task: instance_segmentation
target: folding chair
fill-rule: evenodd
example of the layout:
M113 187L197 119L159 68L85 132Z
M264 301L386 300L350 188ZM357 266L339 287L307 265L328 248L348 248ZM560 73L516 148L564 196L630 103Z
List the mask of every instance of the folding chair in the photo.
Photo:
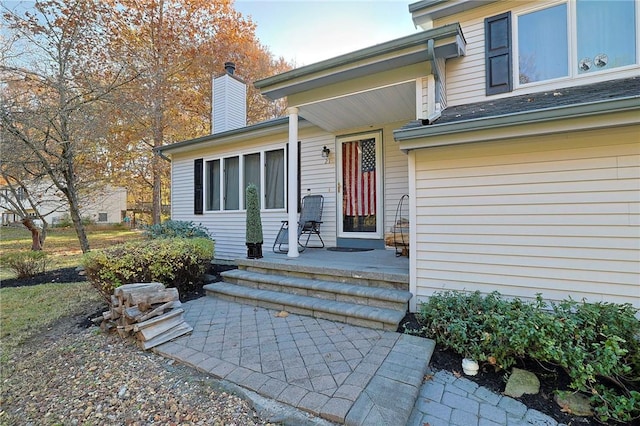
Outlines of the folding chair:
M322 217L322 212L324 199L322 195L306 195L303 199L297 230L297 239L300 251L304 251L307 247L316 248L324 248L325 245L320 234L320 226L323 222L321 221ZM273 251L277 253L286 253L288 250L288 236L289 224L287 220L283 221L274 243L273 247ZM309 241L312 235L317 235L322 245L320 246L309 246ZM301 240L307 235L306 241L302 244ZM283 246L287 246L283 250Z

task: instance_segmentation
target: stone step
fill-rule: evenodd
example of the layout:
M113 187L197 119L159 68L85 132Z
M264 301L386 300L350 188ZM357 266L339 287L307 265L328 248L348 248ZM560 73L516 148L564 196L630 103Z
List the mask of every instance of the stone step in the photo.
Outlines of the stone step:
M271 309L287 311L291 313L305 315L365 327L393 331L397 329L399 323L404 317L405 311L395 310L337 301L274 291L241 286L224 282L206 284L204 288L208 294L227 300Z
M406 312L407 304L413 295L408 291L377 287L368 287L359 285L314 279L260 273L237 269L221 273L225 282L259 289L277 291L293 294L343 302L347 302L375 307L391 309Z
M266 259L260 259L259 261L248 259L237 259L236 263L239 269L259 273L312 279L373 287L385 288L409 291L409 278L408 274L404 274L375 271L367 271L328 266L319 267L313 265L297 264L293 263L289 264L280 262L273 262Z

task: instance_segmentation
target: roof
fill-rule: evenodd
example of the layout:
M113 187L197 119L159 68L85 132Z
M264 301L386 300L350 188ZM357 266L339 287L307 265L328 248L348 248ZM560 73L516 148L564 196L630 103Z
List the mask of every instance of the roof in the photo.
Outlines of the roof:
M167 145L155 148L154 150L162 155L188 151L226 144L261 136L283 131L288 128L289 117L282 117L260 122L252 125L218 133L211 134L196 138ZM299 119L299 128L305 127L308 123L301 116Z
M308 90L329 84L356 78L376 72L380 72L432 59L427 50L427 44L430 39L435 41L435 52L436 56L449 57L458 56L465 45L464 38L461 28L458 22L437 28L420 32L335 57L260 80L255 82L254 86L260 90L262 94L272 99L276 99L298 92Z
M494 100L452 107L444 110L437 122L439 124L479 118L503 115L511 113L525 112L564 106L621 98L640 94L640 77L634 77L626 79L615 80L587 85L577 86L549 91L510 97Z
M396 140L401 141L420 138L520 124L554 120L571 117L599 114L610 112L629 110L640 110L640 76L560 89L497 99L475 103L450 107L443 111L438 119L431 122L413 121L393 132Z

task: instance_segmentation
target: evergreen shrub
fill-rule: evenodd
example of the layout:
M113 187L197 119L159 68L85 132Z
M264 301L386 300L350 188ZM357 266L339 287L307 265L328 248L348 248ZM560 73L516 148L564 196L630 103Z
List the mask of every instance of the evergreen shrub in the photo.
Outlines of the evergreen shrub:
M584 393L590 397L595 414L599 420L606 423L612 421L630 423L640 418L640 322L636 316L638 311L629 304L589 303L567 300L557 303L546 303L539 294L534 302L527 302L517 299L505 300L497 291L492 294L446 292L433 295L420 308L417 319L421 326L419 334L436 340L438 344L453 350L461 355L505 369L515 364L518 359L528 358L558 366L565 370L570 378L572 390Z
M143 231L145 236L150 239L175 238L211 238L207 228L201 224L196 225L193 221L180 221L168 220L159 224L153 225L148 225L143 227Z

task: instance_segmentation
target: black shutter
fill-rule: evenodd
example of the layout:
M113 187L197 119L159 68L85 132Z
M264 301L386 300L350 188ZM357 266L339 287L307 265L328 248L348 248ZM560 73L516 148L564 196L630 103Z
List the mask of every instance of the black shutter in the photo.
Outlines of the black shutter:
M485 19L485 60L486 82L486 95L490 95L512 91L512 65L511 42L511 12L506 13Z
M194 162L194 214L203 214L203 159L195 159Z

